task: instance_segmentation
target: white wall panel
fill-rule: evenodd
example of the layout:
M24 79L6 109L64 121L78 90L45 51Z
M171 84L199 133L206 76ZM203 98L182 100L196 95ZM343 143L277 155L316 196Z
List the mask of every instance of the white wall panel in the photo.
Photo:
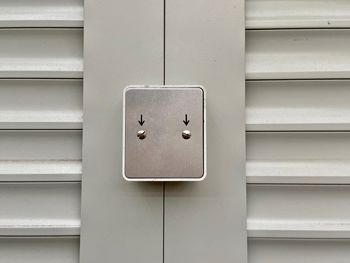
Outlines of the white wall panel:
M249 183L333 183L335 184L350 183L350 133L344 132L334 132L330 133L324 132L251 132L247 134L247 178Z
M249 263L305 263L309 262L326 263L348 263L350 256L350 240L346 240L324 239L326 240L312 239L303 240L293 239L289 240L283 239L250 239L248 243L249 245Z
M45 262L56 263L79 263L79 239L76 237L9 237L0 237L0 262L13 263L24 263L22 262L31 263Z
M81 27L83 24L83 0L9 0L0 0L0 27Z
M350 95L350 81L346 80L298 81L248 81L246 84L246 116L247 130L251 131L286 130L350 130L350 105L349 101Z
M0 224L0 235L57 235L78 235L80 226L80 183L37 183L0 183L0 201L1 205Z
M350 27L350 16L349 12L350 8L350 2L346 0L270 0L246 0L246 27L250 29L255 28L323 28L346 27Z
M30 79L0 79L0 128L7 129L46 129L50 128L63 129L82 128L83 113L82 106L83 85L81 80L61 80L57 79L53 80L42 79L38 80Z
M327 78L350 78L350 54L349 50L350 42L350 31L346 29L328 30L301 30L249 30L246 34L246 75L247 79L290 79Z
M35 28L35 29L3 29L0 29L0 77L39 78L54 78L58 77L71 78L82 78L83 62L82 58L83 54L83 31L79 29Z
M81 131L75 130L66 131L52 130L0 130L0 181L79 181L81 178L81 156L82 146Z

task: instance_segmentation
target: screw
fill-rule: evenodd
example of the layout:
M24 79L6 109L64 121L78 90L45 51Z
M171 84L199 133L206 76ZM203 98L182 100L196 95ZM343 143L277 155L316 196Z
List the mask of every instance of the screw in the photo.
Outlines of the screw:
M187 140L188 138L189 140L191 136L191 132L188 130L184 130L182 133L182 137Z
M141 140L142 140L146 138L146 131L144 130L139 130L137 133L137 137Z

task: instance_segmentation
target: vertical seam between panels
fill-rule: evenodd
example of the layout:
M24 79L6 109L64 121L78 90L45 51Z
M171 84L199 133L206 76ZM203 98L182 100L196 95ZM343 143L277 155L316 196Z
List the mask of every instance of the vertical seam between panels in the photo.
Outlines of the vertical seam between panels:
M163 85L167 84L166 83L166 36L166 0L163 0ZM162 228L163 228L162 231L163 235L162 236L162 262L165 263L165 192L166 184L167 183L163 182L163 192L162 209L163 214L162 223L163 221Z
M165 74L166 76L166 0L163 0L163 85L165 85L166 81Z
M167 183L163 182L163 235L162 239L163 237L162 252L162 259L163 263L165 263L165 192L166 184Z

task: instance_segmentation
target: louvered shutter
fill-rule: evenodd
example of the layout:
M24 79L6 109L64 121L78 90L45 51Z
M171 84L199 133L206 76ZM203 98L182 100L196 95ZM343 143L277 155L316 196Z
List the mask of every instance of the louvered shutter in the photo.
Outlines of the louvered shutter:
M349 132L350 122L350 84L348 80L350 76L350 32L348 28L350 24L350 2L345 0L279 0L275 1L263 0L246 0L246 80L247 180L249 255L249 263L333 262L338 263L349 262L350 254L349 245L350 191L349 182L350 136Z
M83 45L83 0L78 0L1 0L0 5L0 205L0 262L12 263L17 262L38 263L42 262L63 263L79 263L80 209L80 185L82 174L81 159L82 145Z

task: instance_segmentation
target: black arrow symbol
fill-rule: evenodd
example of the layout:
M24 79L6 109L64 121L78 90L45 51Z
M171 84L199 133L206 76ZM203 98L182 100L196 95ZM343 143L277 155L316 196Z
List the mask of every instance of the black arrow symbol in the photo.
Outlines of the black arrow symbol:
M186 113L185 116L185 120L183 120L184 124L187 126L189 124L190 120L189 121Z
M143 120L143 116L142 113L139 121L138 121L141 126L144 126L142 125L146 122Z

